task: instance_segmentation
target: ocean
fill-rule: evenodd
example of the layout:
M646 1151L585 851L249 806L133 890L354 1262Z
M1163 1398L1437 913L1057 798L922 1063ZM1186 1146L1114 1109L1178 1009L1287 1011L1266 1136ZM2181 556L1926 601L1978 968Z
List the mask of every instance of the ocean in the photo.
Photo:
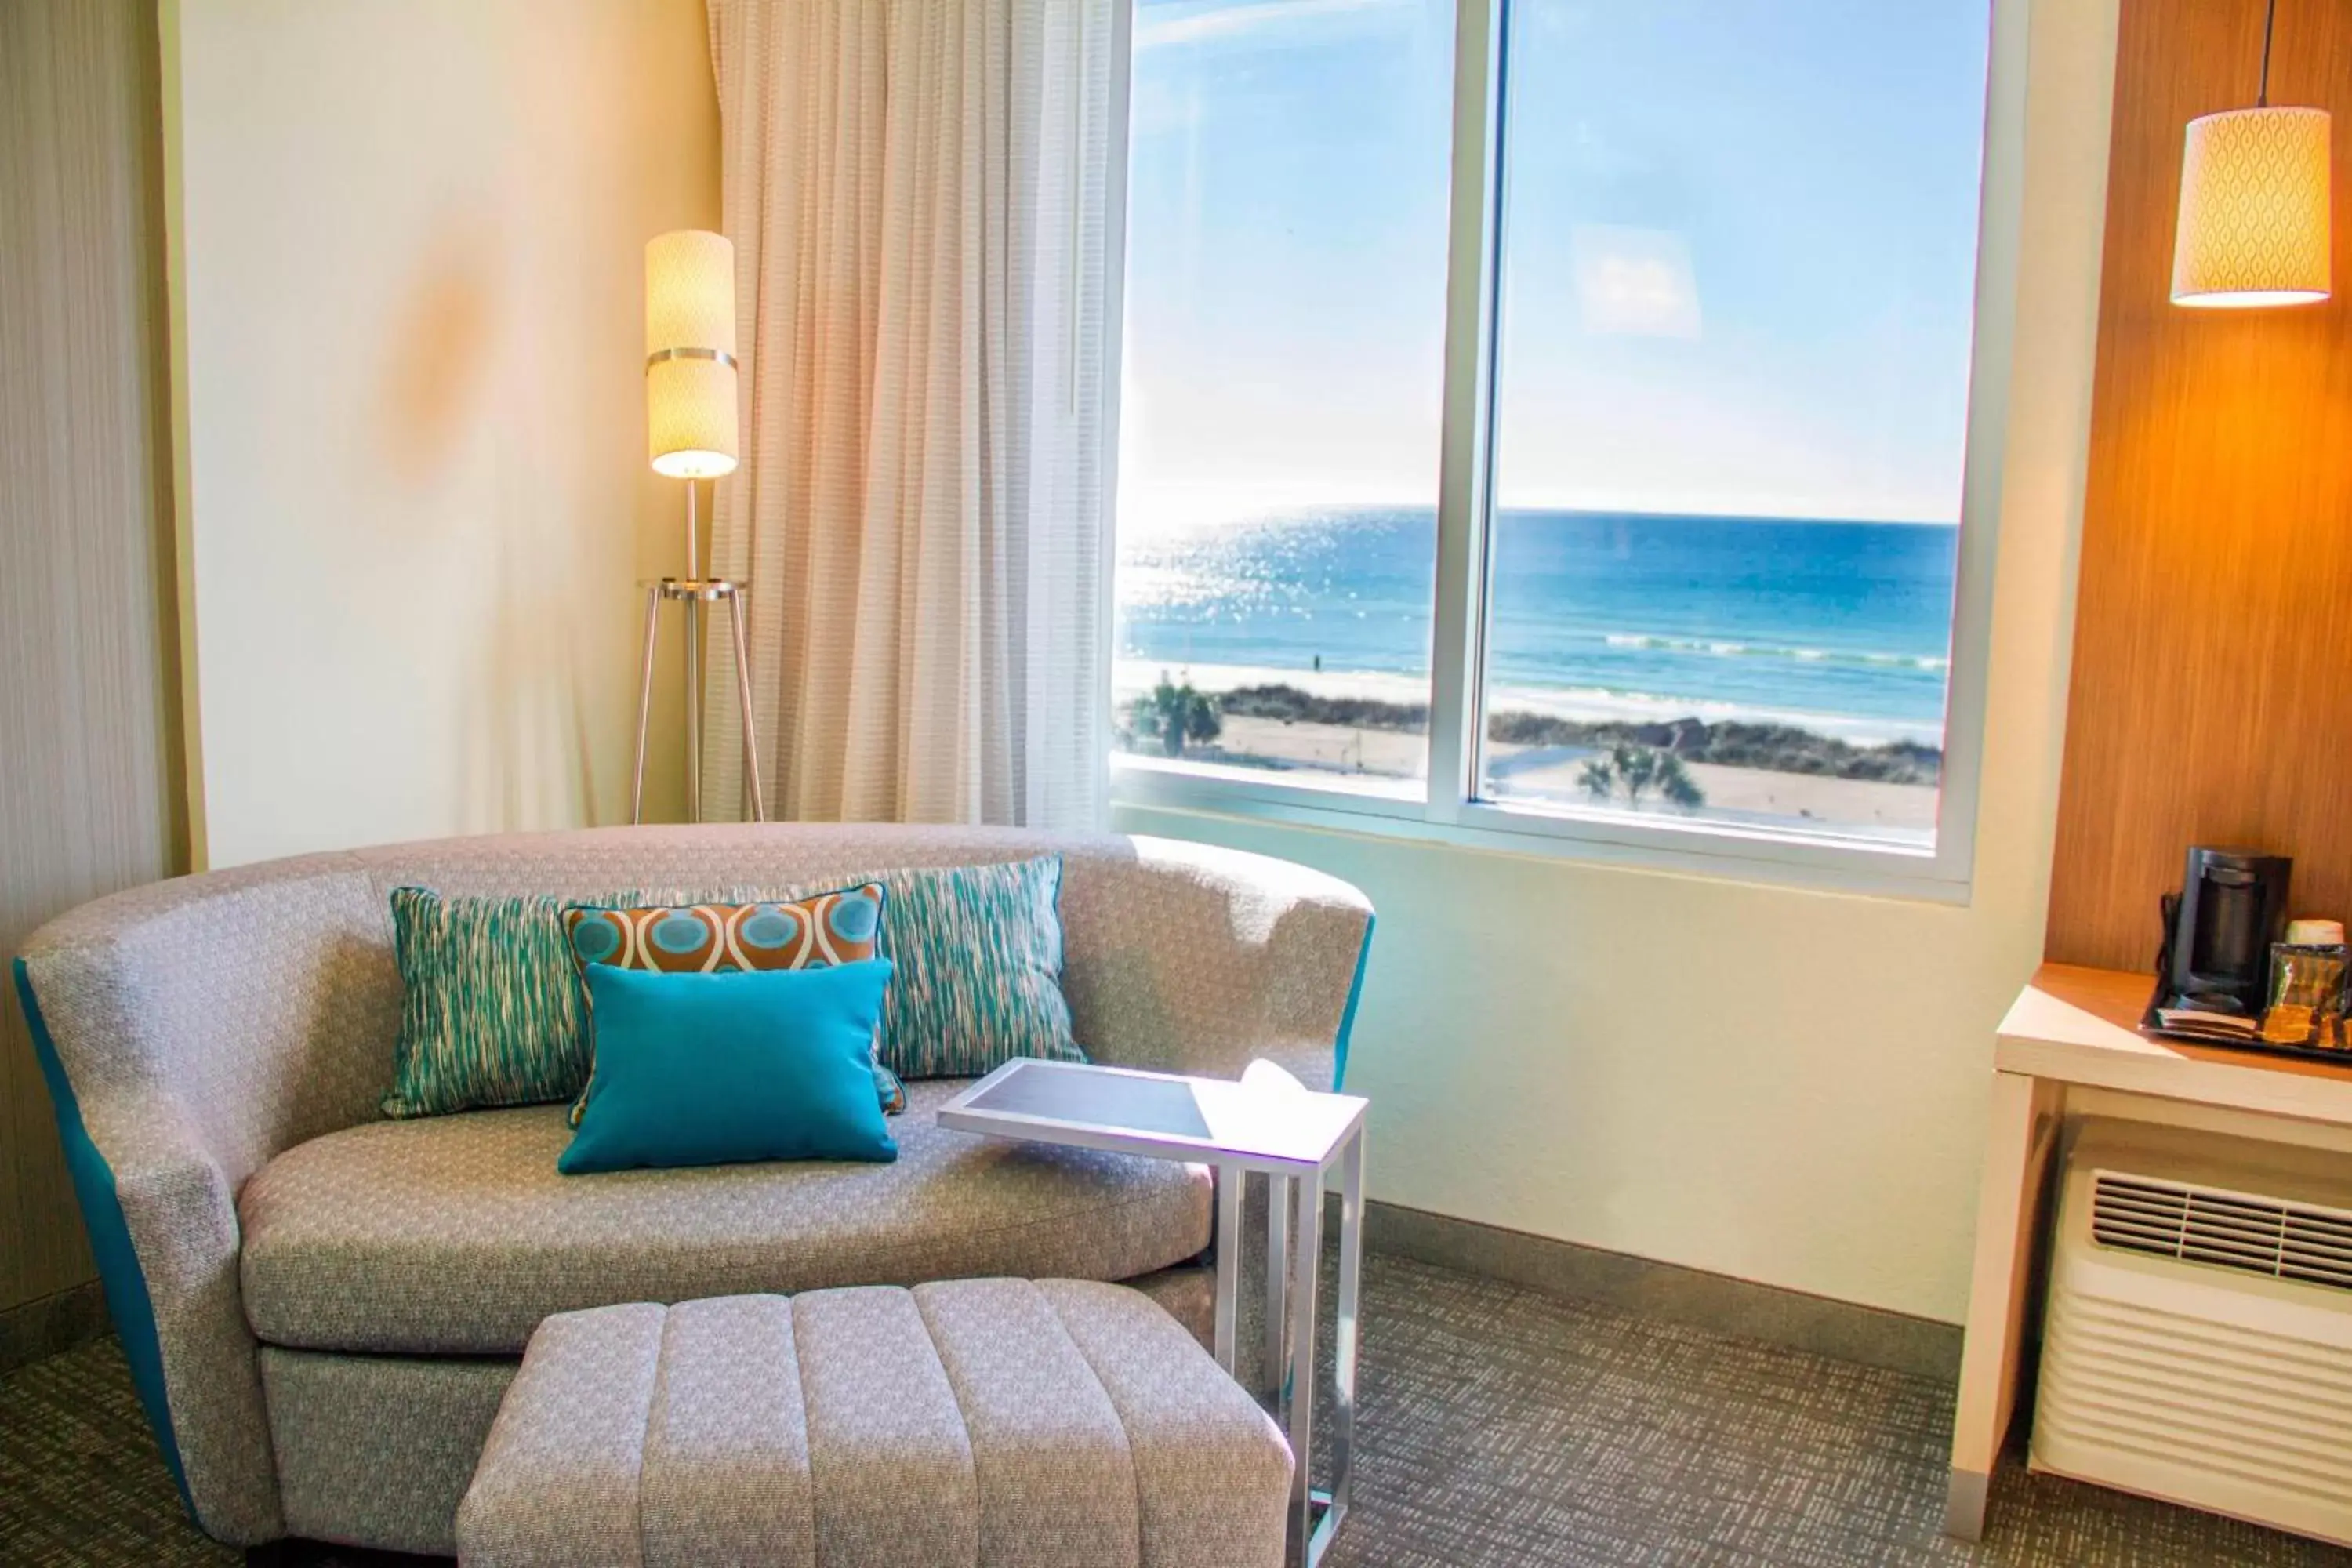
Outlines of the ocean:
M1487 679L1497 710L1521 702L1567 713L1770 720L1864 741L1902 738L1940 744L1948 675L1958 530L1954 526L1515 510L1497 516L1493 548L1494 610ZM1169 667L1246 666L1302 672L1426 678L1430 656L1435 521L1431 509L1335 508L1277 516L1234 528L1136 542L1120 550L1118 645L1122 659Z

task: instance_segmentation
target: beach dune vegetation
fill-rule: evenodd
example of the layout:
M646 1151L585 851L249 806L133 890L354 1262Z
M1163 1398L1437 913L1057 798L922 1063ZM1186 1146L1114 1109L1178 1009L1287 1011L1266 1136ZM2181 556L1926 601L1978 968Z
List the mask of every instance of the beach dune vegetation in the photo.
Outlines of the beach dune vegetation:
M1579 785L1596 801L1606 803L1622 795L1627 805L1637 807L1654 792L1670 804L1687 810L1705 805L1705 794L1690 776L1681 760L1669 752L1622 741L1612 743L1604 754L1585 763L1579 775Z
M1218 739L1223 728L1216 703L1188 682L1179 686L1163 675L1152 690L1136 699L1129 712L1132 731L1139 739L1158 742L1166 756L1180 759L1188 742L1208 745Z

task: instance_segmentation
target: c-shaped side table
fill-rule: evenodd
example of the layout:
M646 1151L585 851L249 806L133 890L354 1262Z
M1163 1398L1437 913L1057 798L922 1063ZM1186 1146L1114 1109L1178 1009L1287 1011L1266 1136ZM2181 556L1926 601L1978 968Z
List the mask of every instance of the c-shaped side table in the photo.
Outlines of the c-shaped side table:
M1216 1196L1214 1354L1229 1373L1236 1371L1242 1192L1247 1174L1259 1172L1268 1178L1266 1366L1279 1374L1269 1398L1295 1457L1286 1561L1314 1568L1346 1516L1350 1500L1363 1219L1363 1099L1310 1091L1263 1063L1239 1082L1023 1058L999 1068L953 1098L936 1113L940 1126L975 1133L1209 1164L1214 1171ZM1325 1178L1337 1167L1340 1181L1330 1480L1326 1489L1312 1487L1317 1315Z

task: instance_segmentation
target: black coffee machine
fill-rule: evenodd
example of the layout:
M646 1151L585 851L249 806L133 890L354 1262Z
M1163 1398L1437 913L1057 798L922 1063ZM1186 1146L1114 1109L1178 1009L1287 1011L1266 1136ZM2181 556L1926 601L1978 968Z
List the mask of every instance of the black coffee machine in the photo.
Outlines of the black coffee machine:
M2197 846L2189 849L2181 892L2164 899L2166 942L2162 966L2167 1005L2255 1018L2265 1005L2271 945L2283 938L2287 921L2291 858Z

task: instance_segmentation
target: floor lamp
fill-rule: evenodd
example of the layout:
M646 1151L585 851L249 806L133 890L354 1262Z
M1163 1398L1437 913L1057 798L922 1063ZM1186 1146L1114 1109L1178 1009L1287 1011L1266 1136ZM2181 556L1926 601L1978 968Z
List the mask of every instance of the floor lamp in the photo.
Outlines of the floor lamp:
M643 786L656 649L662 605L672 601L681 605L684 624L688 820L699 821L702 617L704 606L725 605L730 617L745 759L754 821L766 820L749 678L742 584L698 574L698 485L732 472L738 465L738 416L733 253L730 241L717 233L685 229L658 236L646 245L646 392L651 466L657 473L687 481L686 574L647 585L636 745L632 788L632 823L643 821Z

